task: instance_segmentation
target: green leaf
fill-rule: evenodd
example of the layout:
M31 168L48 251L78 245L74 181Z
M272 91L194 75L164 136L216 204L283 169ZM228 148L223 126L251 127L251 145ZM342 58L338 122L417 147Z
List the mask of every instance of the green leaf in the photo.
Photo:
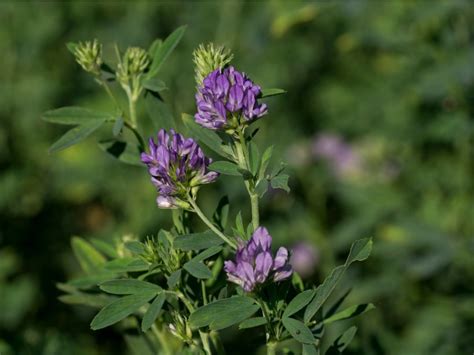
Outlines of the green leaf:
M115 137L118 137L122 132L123 127L124 125L124 121L122 117L119 117L115 122L113 126L112 133Z
M156 130L163 129L169 130L170 129L175 128L175 121L171 111L168 105L164 102L159 94L152 92L147 92L145 96L145 104L148 115L152 122Z
M110 242L95 238L91 238L90 241L95 248L107 256L113 258L117 258L118 256L117 252L114 245Z
M353 262L366 260L370 254L372 246L372 240L369 238L364 239L358 240L352 244L350 252L344 265L341 265L332 270L332 272L316 290L316 295L308 306L305 311L304 318L306 324L317 312L330 295L341 278L344 272Z
M273 153L273 146L269 146L264 152L262 156L261 163L258 176L259 179L263 179L265 178L265 174L271 158Z
M257 176L257 172L259 171L260 165L260 154L259 152L258 147L252 140L249 145L250 146L249 153L250 166L250 170L253 176Z
M219 172L219 173L227 175L240 176L242 175L237 164L227 161L218 161L211 163L209 166L209 170Z
M99 122L115 120L116 118L115 116L110 114L96 111L80 107L64 107L45 112L42 117L45 121L53 123L69 125L79 125L92 122L101 121Z
M232 158L232 154L228 147L224 145L220 137L216 133L197 124L192 116L187 114L183 114L182 119L190 134L193 137L221 156L231 159Z
M167 284L170 289L172 289L176 286L180 279L182 270L180 269L175 271L168 277Z
M75 55L75 51L77 46L77 43L73 42L67 42L66 45L67 49L74 55Z
M312 301L307 307L305 311L304 318L305 323L308 323L317 312L329 296L334 289L341 278L345 270L345 265L341 265L333 269L331 273L317 289L316 294Z
M168 89L163 81L156 78L148 78L144 80L142 84L146 89L159 93L159 92Z
M91 274L98 271L105 263L106 261L105 257L93 247L93 246L83 239L79 237L73 237L71 240L71 244L74 254L80 265L83 271L87 274Z
M260 307L256 305L254 300L245 296L235 296L230 298L215 301L206 305L201 307L191 314L189 321L192 328L199 328L209 326L211 330L220 330L241 322L254 314Z
M122 297L104 307L94 318L91 323L91 330L97 330L107 327L120 321L136 311L157 295L155 291L146 293L135 294Z
M186 29L186 26L181 26L168 36L161 45L154 49L154 54L151 66L146 78L151 78L155 76L159 71L161 67L165 61L175 48L181 39Z
M126 142L114 140L107 140L99 142L99 147L105 152L110 155L115 159L127 164L137 166L144 167L144 165L140 159L140 149L136 145Z
M114 273L103 273L95 274L94 272L94 274L72 280L68 282L69 285L82 289L90 288L91 287L96 286L106 281L112 280L116 278L118 276Z
M367 312L375 308L374 304L368 303L370 304L364 304L356 305L349 307L342 311L335 314L330 317L323 320L324 325L325 324L329 324L336 321L352 318Z
M290 187L289 189L288 183L289 175L285 174L280 174L280 175L273 177L270 182L273 189L281 189L287 191L285 192L290 192Z
M104 120L94 120L82 124L68 131L58 140L49 148L49 153L57 152L63 150L84 140L103 125Z
M265 317L254 317L246 320L239 324L239 329L246 329L261 326L266 324L267 322Z
M193 261L204 261L204 260L213 256L219 253L222 249L222 247L220 246L214 246L205 250L190 260Z
M264 196L268 189L268 180L264 179L261 179L257 184L255 188L255 190L260 198Z
M126 257L128 258L123 258L117 259L107 262L104 266L106 270L117 272L129 272L148 271L150 265L142 259L138 258Z
M316 291L314 290L307 290L300 293L291 300L291 301L286 308L283 314L283 317L289 317L305 307L313 298L315 295Z
M357 327L353 326L348 329L340 336L334 341L334 343L330 346L326 352L326 355L335 355L342 354L354 337L357 331Z
M276 88L271 88L269 89L262 89L260 97L262 98L274 96L281 95L287 93L285 90Z
M142 331L144 332L148 330L153 324L158 316L158 315L160 311L161 310L166 298L164 293L160 293L153 301L146 312L142 320L141 327Z
M124 244L124 245L127 249L133 253L137 254L141 254L145 252L145 248L144 244L138 241L129 241Z
M62 295L58 297L61 302L72 305L82 305L91 307L96 308L101 308L112 302L112 301L116 299L115 297L102 294L95 294L76 292L72 294Z
M164 42L160 39L158 38L153 41L148 50L148 52L151 58L154 58L155 54L158 49L162 44Z
M241 237L245 238L246 234L244 227L242 218L241 211L239 211L236 217L235 223L236 225L237 230Z
M319 354L318 350L314 344L302 344L302 355L317 355Z
M179 236L175 238L173 242L173 246L178 249L185 251L206 249L215 246L221 245L224 241L216 235L210 230L204 232L184 235Z
M120 295L132 294L153 292L158 293L163 289L160 286L144 281L133 279L119 279L105 282L100 285L100 289L108 293Z
M229 207L229 200L227 196L223 196L220 200L216 209L216 210L213 215L213 222L219 226L220 226L221 230L224 230L227 224L228 219Z
M295 340L302 343L311 344L315 342L316 340L311 332L311 330L300 321L292 318L283 318L282 321L285 328Z
M371 253L373 242L371 238L366 238L364 239L358 240L352 244L350 252L348 257L346 261L346 266L348 266L352 263L356 261L363 261L367 259Z
M198 261L194 261L192 260L184 264L183 268L196 278L201 279L208 279L212 277L212 273L210 269L203 263Z

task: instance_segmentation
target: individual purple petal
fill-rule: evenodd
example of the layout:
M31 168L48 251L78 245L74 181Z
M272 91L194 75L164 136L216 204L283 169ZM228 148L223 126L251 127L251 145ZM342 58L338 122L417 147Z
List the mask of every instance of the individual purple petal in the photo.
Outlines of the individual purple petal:
M273 280L277 282L282 281L288 278L292 275L293 271L291 265L288 264L279 269L274 273Z
M276 255L274 262L273 268L274 270L278 269L282 267L287 263L288 259L288 251L286 248L282 247L280 247L277 252Z
M258 254L255 261L255 269L256 281L260 283L263 283L267 278L272 267L273 262L271 254L268 252L263 252L259 254Z

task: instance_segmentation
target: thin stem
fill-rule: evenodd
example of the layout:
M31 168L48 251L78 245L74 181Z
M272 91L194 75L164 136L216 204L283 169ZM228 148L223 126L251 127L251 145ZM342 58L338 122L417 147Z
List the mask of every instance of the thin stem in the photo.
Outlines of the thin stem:
M140 149L143 150L145 149L145 142L143 138L136 128L128 122L126 121L124 121L124 126L130 130L131 130L134 135L138 141L140 146Z
M210 333L210 337L216 351L218 355L225 355L225 350L222 343L218 332L216 331L211 331Z
M204 350L206 354L211 355L212 355L212 352L210 347L209 338L209 334L205 332L199 331L199 333Z
M203 303L205 306L208 302L207 300L206 287L204 281L201 280L201 289L202 293Z
M252 181L252 185L249 181L245 180L244 182L248 192L250 199L251 205L252 223L254 230L258 228L260 223L259 220L259 197L257 193L255 193L254 186L256 182ZM239 130L238 134L239 136L239 142L236 142L236 147L239 165L243 169L249 170L250 162L244 134L242 130Z
M197 205L193 198L189 196L188 201L191 205L192 206L194 211L209 228L218 236L234 249L238 248L237 247L236 243L232 241L229 237L226 236L208 219Z

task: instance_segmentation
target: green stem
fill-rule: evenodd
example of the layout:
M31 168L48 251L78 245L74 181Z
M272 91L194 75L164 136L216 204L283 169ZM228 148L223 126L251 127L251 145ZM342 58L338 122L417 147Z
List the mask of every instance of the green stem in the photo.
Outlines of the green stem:
M226 236L208 219L197 205L193 198L189 195L188 200L188 201L191 205L192 206L194 211L209 228L218 236L234 249L238 248L237 247L237 244L230 239L230 238Z
M216 331L211 331L210 333L210 337L215 349L217 354L220 355L225 355L225 350L220 338L219 333Z
M210 347L209 338L209 334L205 332L199 331L199 333L204 350L206 354L211 355L212 355L212 352Z
M201 280L201 287L202 293L203 303L205 306L208 302L207 303L206 287L205 282Z
M136 128L128 122L126 121L124 121L124 126L130 130L134 135L138 141L139 142L140 150L143 151L145 150L145 142L143 138Z
M259 220L259 198L258 194L254 190L255 181L252 181L252 185L249 181L245 180L244 182L248 192L250 199L251 205L252 223L254 230L258 228L260 223ZM247 148L244 134L242 130L238 131L239 138L239 142L236 142L236 148L239 166L243 169L248 170L250 165L249 156Z
M168 337L164 334L157 328L155 324L152 325L152 330L154 334L158 340L161 345L163 349L164 354L168 355L172 355L173 353L172 349L171 349L167 340Z
M276 355L276 351L277 343L272 341L266 344L267 350L267 355Z

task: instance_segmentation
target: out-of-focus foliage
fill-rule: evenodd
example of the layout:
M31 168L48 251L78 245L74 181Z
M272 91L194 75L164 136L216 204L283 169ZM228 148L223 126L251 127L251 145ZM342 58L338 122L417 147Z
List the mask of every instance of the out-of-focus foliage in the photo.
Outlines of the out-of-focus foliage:
M474 325L474 92L474 9L470 1L399 2L375 3L371 1L323 2L271 1L264 3L224 1L197 3L5 3L0 4L0 91L0 310L0 353L5 354L67 354L123 353L127 351L118 334L110 330L92 333L87 325L94 311L66 306L57 301L55 283L76 275L80 269L72 257L69 241L72 234L111 240L135 230L141 238L169 225L169 213L156 209L153 191L143 169L122 165L102 154L93 139L52 156L47 154L48 146L64 129L40 121L41 113L54 107L78 105L107 109L108 99L85 75L65 47L66 42L97 38L103 42L118 41L121 46L149 44L155 37L164 37L181 24L188 24L188 32L166 65L162 79L170 86L165 96L171 104L172 112L194 112L194 77L191 52L202 42L214 41L228 45L235 52L235 66L245 68L262 87L284 87L289 94L272 99L269 115L261 120L260 140L285 153L292 172L290 196L276 191L267 196L262 220L280 244L291 245L305 239L318 247L319 263L313 277L317 281L344 258L344 252L354 240L367 235L374 236L374 257L355 273L348 273L341 294L357 281L358 289L349 296L351 302L373 301L378 308L358 321L359 333L347 352L369 354L456 354L472 352ZM321 153L316 142L323 137L337 137L345 155ZM248 202L236 185L230 197L234 206ZM204 204L215 206L217 202L210 187ZM236 351L248 351L252 344L235 344ZM151 124L145 135L153 134Z

